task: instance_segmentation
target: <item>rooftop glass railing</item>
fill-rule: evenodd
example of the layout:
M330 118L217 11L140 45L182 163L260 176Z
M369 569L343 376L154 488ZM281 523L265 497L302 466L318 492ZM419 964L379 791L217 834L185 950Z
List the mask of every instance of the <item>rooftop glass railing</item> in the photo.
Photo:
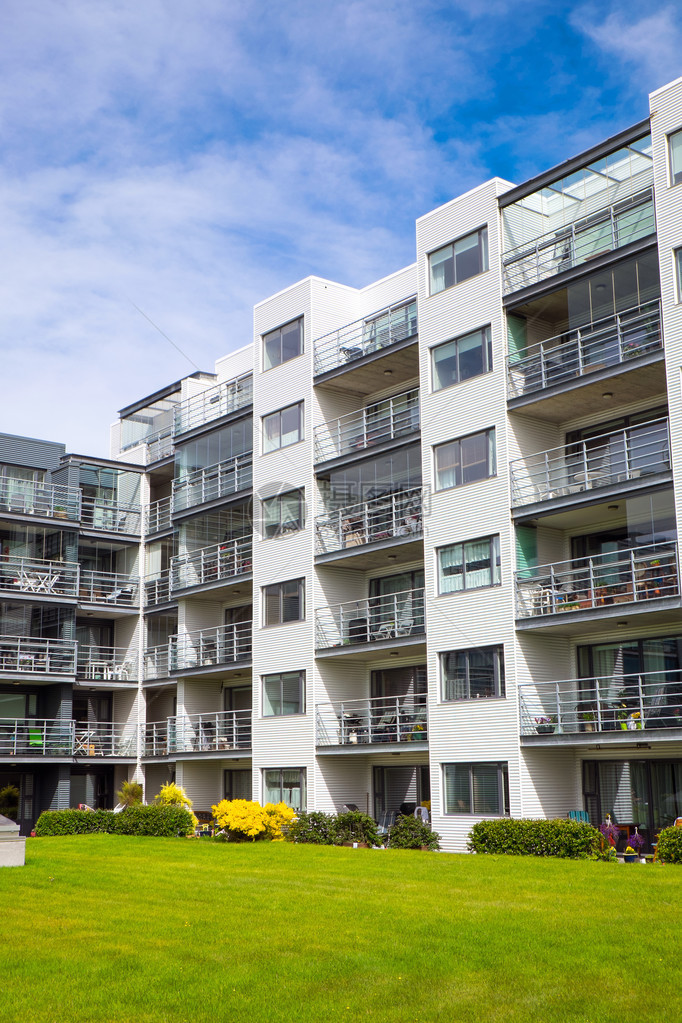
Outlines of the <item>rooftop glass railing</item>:
M359 746L378 743L425 743L428 738L426 697L404 696L400 697L382 697L363 700L349 700L337 703L323 703L316 706L316 742L318 746Z
M173 481L173 510L176 512L189 509L250 488L252 484L252 455L250 452L193 472Z
M353 362L361 357L372 354L417 335L417 308L416 299L411 298L393 306L388 307L316 339L314 343L314 372L316 376Z
M316 613L316 648L324 649L406 638L423 634L425 630L424 607L424 588L420 588L348 602L318 609Z
M316 553L321 554L393 539L418 539L423 533L423 493L420 487L391 493L357 504L326 513L316 518Z
M224 416L249 406L253 401L253 377L249 374L237 379L221 383L209 388L179 404L175 409L173 433L177 436L195 429Z
M361 451L390 441L413 435L420 429L420 412L419 389L415 388L406 392L369 405L359 410L318 426L315 430L315 459L320 462Z

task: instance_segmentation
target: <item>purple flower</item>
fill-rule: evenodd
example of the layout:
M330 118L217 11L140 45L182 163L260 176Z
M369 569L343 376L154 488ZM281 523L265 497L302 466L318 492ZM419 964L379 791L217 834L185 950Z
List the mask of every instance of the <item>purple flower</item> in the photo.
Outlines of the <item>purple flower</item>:
M635 852L639 852L643 848L645 841L640 834L636 831L633 835L631 835L629 840L629 844Z

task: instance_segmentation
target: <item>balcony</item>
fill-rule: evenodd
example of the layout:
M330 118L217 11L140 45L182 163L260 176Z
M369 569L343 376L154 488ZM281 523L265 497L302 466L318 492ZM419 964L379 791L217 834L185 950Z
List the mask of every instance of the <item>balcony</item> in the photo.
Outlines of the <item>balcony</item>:
M162 572L147 576L144 581L145 601L145 607L150 607L167 602L171 600L170 583L170 570L166 570Z
M139 607L139 578L118 573L86 570L80 570L79 591L79 603L94 604L111 608L126 609L131 609Z
M68 640L48 639L20 636L0 635L0 674L35 676L55 675L60 676L75 675L76 643Z
M89 681L102 681L122 683L132 682L138 680L138 664L137 655L125 647L119 647L78 644L76 671L77 678Z
M416 337L417 333L417 308L416 299L412 298L377 312L370 317L356 321L328 334L316 339L314 343L314 375L319 376L341 367L346 367L358 360Z
M34 596L38 599L49 599L53 597L65 597L75 598L78 591L78 578L79 572L77 563L58 561L48 561L9 555L0 557L0 590L15 595L19 593Z
M600 490L605 487L633 489L641 483L649 485L653 482L648 476L663 476L668 481L671 467L668 418L662 418L621 430L607 433L515 460L510 463L513 507L521 507ZM590 493L590 497L598 499L599 495Z
M595 733L599 733L599 743L637 742L639 732L647 732L647 740L652 739L651 732L667 729L657 737L662 740L679 739L682 734L682 671L671 670L542 683L520 684L521 735L535 737L534 744L564 742L563 736L573 737L574 742L595 743ZM670 729L681 730L673 736Z
M516 574L516 617L522 619L560 615L564 617L581 610L596 610L606 615L613 613L626 613L624 607L619 611L615 606L642 604L663 598L679 597L679 574L676 545L669 541L536 567Z
M410 743L410 751L418 749L418 743L423 749L428 738L426 701L404 696L397 698L382 697L365 700L350 700L339 703L318 704L316 708L316 746L342 746L361 747L381 743Z
M141 509L139 504L127 503L101 498L82 497L82 527L85 529L136 537L140 535L141 523Z
M250 661L252 646L252 622L226 625L179 634L170 637L169 646L169 666L171 671L185 671L211 668Z
M406 641L422 641L425 632L424 605L424 588L420 587L402 592L357 600L319 609L316 613L316 647L321 650L340 649L377 643L399 641L400 645L406 645Z
M142 757L155 757L191 753L221 753L251 750L251 710L206 713L172 717L160 722L152 722L143 727Z
M209 585L213 589L220 583L224 584L252 572L252 536L249 536L227 541L189 553L177 555L171 559L170 586L173 594L186 589Z
M175 437L199 428L208 423L250 406L253 401L253 379L250 374L241 378L221 383L202 392L181 403L175 408L173 433Z
M172 528L172 501L170 496L148 504L144 510L144 521L145 535L168 531Z
M250 452L193 472L182 478L173 481L173 511L178 512L189 509L248 490L252 485L252 455Z
M563 333L527 347L522 357L509 357L507 366L508 396L509 401L543 391L548 388L571 385L587 374L622 365L624 370L635 359L662 351L663 345L661 326L660 301L656 301L626 310L614 316L595 321L581 328Z
M109 723L86 724L70 720L29 718L25 719L13 719L1 718L0 723L0 757L10 756L58 758L87 757L120 757L135 758L137 751L137 734L135 728Z
M174 454L174 446L172 430L169 427L147 437L145 441L145 460L147 465L169 458Z
M420 427L420 405L419 388L414 388L403 393L369 405L359 410L319 426L315 430L315 461L319 463L346 456L354 455L373 447L416 435Z
M4 477L0 479L0 514L5 513L28 515L77 522L81 516L81 493L78 489L65 486L31 482Z
M423 493L421 487L392 493L329 513L316 518L316 554L321 555L369 544L399 540L408 541L417 539L422 536Z
M144 681L150 681L161 679L167 679L169 676L169 643L167 642L162 644L145 648L144 653Z

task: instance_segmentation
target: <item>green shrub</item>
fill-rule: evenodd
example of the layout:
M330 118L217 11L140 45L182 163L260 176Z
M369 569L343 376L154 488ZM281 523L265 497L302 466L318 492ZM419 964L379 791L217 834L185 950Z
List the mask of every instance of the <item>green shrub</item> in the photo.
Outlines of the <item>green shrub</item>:
M319 812L301 812L289 827L287 835L288 840L300 843L323 845L332 845L334 841L334 832L336 820L336 815Z
M53 811L44 811L38 819L35 830L38 837L61 835L74 835L95 833L99 832L110 833L114 830L114 820L115 816L112 811L102 810L90 811L71 809Z
M587 857L595 854L599 848L600 833L589 824L565 819L544 820L499 818L477 822L469 834L468 849L478 853L547 856L570 858Z
M424 847L432 851L438 850L440 846L440 836L419 818L409 815L400 815L389 830L388 841L388 846L393 849L420 849Z
M142 802L143 794L143 786L138 782L126 780L122 784L121 788L116 794L118 801L125 806L135 805Z
M183 808L175 807L135 804L116 814L108 810L85 811L79 810L46 811L41 814L36 825L36 836L41 837L56 835L74 835L100 832L140 836L172 837L191 834L195 828L191 813Z
M657 859L667 864L677 864L682 863L682 827L671 826L662 830L659 835L657 850Z
M340 846L345 842L351 842L366 843L371 846L381 844L381 840L378 832L376 823L371 816L359 811L347 811L337 815L333 828L333 843Z

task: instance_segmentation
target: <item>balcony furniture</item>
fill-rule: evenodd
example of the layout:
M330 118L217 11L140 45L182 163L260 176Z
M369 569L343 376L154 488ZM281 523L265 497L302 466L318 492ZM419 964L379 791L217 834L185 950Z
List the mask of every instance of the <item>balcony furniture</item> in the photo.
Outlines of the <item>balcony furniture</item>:
M348 639L351 644L364 643L368 642L368 622L366 618L358 618L350 619L348 623Z
M589 823L589 817L587 811L583 810L571 810L568 814L568 819L576 822Z
M112 666L110 662L106 661L93 661L88 664L86 671L86 677L91 680L100 679L110 679L112 676Z

